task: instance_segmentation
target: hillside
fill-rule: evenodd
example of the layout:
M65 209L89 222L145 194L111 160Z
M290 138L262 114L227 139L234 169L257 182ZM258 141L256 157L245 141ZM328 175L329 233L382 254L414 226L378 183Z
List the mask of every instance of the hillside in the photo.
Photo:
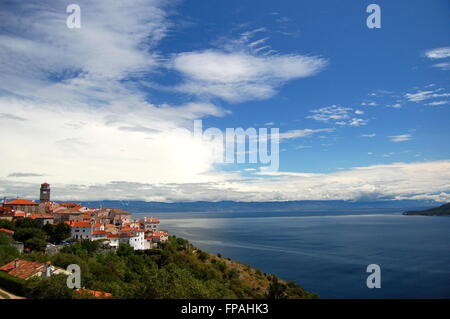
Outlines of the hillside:
M266 274L247 265L218 256L214 256L195 247L184 239L171 236L168 241L155 250L136 251L126 244L119 247L117 251L100 249L97 242L83 241L70 245L54 256L49 256L41 252L33 252L19 257L41 263L51 260L54 265L64 268L71 264L78 264L82 271L82 288L111 293L113 298L142 299L178 299L269 298L274 299L297 298L318 298L318 295L307 292L295 283L282 280L274 275ZM75 294L66 285L65 278L60 275L42 279L34 279L20 283L23 287L16 288L16 293L32 299L65 299L87 297ZM4 264L16 257L18 253L11 250L12 256L7 256L8 250L0 245L0 250Z
M403 213L403 215L414 215L433 216L450 216L450 203L448 203L438 207L425 210L417 211L408 211Z

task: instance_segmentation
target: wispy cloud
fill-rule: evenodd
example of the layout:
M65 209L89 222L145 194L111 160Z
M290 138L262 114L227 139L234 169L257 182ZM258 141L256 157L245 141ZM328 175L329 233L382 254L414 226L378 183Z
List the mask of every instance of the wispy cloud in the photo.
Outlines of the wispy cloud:
M370 101L366 102L362 102L361 105L364 106L375 106L379 105L375 102L373 101Z
M178 86L177 90L195 95L217 97L232 102L239 102L250 100L266 99L276 94L277 89L285 82L300 78L312 76L321 71L327 63L325 59L319 57L295 55L258 56L244 52L228 52L217 50L207 50L177 54L172 61L172 68L181 73L184 77L183 83Z
M282 133L279 134L280 140L292 139L297 138L308 137L314 134L325 132L332 132L335 130L332 128L325 128L321 129L310 129L292 130Z
M432 106L438 106L448 104L450 103L450 101L436 101L428 103L425 105Z
M419 102L430 99L437 98L449 97L450 93L445 92L441 92L445 90L441 87L440 89L424 91L420 90L414 93L406 93L405 96L406 99L413 102Z
M404 135L399 135L389 136L389 140L392 142L402 142L407 141L412 139L412 135L410 134L402 134Z
M80 183L84 184L107 183L115 179L127 181L182 182L217 181L227 175L209 174L213 170L214 154L210 143L193 141L186 130L194 119L210 116L224 116L228 112L211 103L154 104L149 100L148 93L141 85L151 83L153 73L165 64L154 48L166 34L172 25L167 19L169 2L162 0L111 1L106 5L97 1L87 0L76 1L82 9L82 29L70 29L66 27L66 4L62 2L30 0L12 2L0 10L0 23L2 30L0 37L0 121L0 136L9 136L0 140L0 149L8 148L8 152L3 152L0 176L8 176L10 172L51 171L53 183Z
M362 134L361 137L365 137L370 138L374 137L377 135L374 133L370 133L372 134Z
M360 115L365 113L359 110L354 111L352 108L345 107L341 107L334 105L313 110L309 111L314 114L306 117L318 121L328 123L334 123L338 125L345 126L361 126L367 124L368 120L362 119L363 118L354 117L353 114Z
M441 63L438 63L433 65L433 67L440 68L442 70L450 70L450 62L445 62Z
M441 48L437 48L429 50L425 52L425 56L431 59L440 59L450 57L450 47L439 47Z
M44 176L43 174L31 173L17 172L16 172L9 174L8 177L39 177Z
M25 121L26 119L22 117L17 116L12 114L6 113L0 113L0 120L15 121Z

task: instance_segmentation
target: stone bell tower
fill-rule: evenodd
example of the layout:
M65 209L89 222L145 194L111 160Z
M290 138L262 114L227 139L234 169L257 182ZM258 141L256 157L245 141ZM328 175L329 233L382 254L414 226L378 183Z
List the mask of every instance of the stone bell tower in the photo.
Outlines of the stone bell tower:
M41 183L40 194L40 203L44 203L50 201L50 185L47 183L43 183L42 185Z

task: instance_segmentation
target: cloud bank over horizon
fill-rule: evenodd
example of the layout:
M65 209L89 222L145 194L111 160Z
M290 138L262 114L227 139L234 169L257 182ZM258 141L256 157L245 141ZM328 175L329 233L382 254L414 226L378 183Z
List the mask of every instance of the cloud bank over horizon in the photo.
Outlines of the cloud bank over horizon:
M347 170L325 174L294 172L255 172L245 179L237 178L212 182L182 183L159 183L155 184L120 181L114 181L104 184L99 183L87 184L74 184L58 183L52 184L52 198L56 200L76 200L80 201L99 200L136 200L169 202L186 201L214 201L227 200L251 202L256 201L330 200L399 200L403 199L426 200L433 200L439 202L450 202L450 161L436 161L425 163L397 163L386 165L377 165L365 167L357 167ZM29 198L36 198L38 191L39 182L34 183L22 182L18 177L15 181L7 180L2 180L0 189L6 196L13 197L17 195ZM41 175L36 180L44 180Z

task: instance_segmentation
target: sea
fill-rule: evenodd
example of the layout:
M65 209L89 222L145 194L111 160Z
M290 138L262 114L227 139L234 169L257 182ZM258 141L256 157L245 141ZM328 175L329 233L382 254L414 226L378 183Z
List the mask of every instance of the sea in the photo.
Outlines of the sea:
M229 212L137 213L135 217L151 216L160 218L162 228L179 237L187 239L203 250L247 264L264 272L274 274L285 280L296 282L308 291L318 293L321 298L450 298L450 217L422 216L405 216L398 212L375 211L329 212L319 212L251 212L245 213ZM380 288L368 288L367 279L373 272L367 272L367 266L376 263L380 268Z

